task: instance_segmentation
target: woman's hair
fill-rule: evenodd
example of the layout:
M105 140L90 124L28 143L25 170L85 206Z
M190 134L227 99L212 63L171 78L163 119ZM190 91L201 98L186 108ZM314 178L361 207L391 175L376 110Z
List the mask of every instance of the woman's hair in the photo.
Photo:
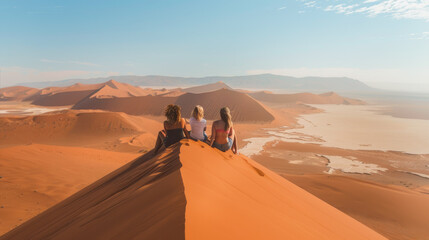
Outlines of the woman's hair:
M224 122L225 124L225 129L223 130L227 131L232 125L230 109L227 107L223 107L222 109L221 107L220 114L221 118Z
M202 106L198 105L196 105L191 114L196 120L201 120L204 116L204 111Z
M165 115L167 118L168 122L173 123L173 124L176 123L180 122L181 118L181 107L177 105L173 104L169 104L165 109Z

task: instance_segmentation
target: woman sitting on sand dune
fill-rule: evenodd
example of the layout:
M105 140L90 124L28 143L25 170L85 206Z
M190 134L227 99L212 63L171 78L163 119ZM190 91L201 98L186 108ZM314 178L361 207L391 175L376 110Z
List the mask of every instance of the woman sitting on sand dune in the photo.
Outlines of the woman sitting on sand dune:
M223 107L220 111L221 120L218 120L212 123L212 133L210 145L224 152L230 149L237 155L237 139L231 118L230 109L227 107Z
M186 128L186 122L184 118L181 118L181 107L177 105L171 104L166 107L165 111L165 115L167 119L164 123L164 130L159 132L154 151L155 155L163 144L166 148L178 142L182 139L186 137L186 138L190 138L188 132Z
M198 105L193 109L189 121L191 128L190 135L191 139L195 140L199 140L205 142L208 138L206 132L206 121L204 118L204 111L202 106Z

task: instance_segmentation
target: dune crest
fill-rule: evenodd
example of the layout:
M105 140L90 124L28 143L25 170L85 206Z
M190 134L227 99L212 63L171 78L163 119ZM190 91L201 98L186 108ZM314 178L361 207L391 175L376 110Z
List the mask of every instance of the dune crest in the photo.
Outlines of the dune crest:
M162 96L147 96L131 97L103 99L95 98L87 98L73 106L73 109L96 109L119 112L124 112L133 115L162 115L166 105L171 104L179 104L182 108L182 113L184 117L188 116L197 103L204 107L205 118L210 120L219 119L219 109L227 105L231 109L231 113L233 117L233 121L246 122L269 122L274 120L273 115L267 111L265 107L248 95L236 91L225 89L221 89L215 91L197 94L189 93L174 97Z
M129 84L124 83L120 83L114 80L110 80L106 82L98 84L85 84L77 83L73 85L64 87L50 87L39 90L37 92L20 99L24 101L31 101L33 104L41 106L62 106L73 105L87 98L114 98L121 97L142 96L147 95L147 91Z
M209 92L216 91L221 89L225 89L232 90L232 88L228 86L228 85L221 81L218 82L209 84L198 86L187 88L183 89L184 92L191 93L196 93L194 94Z
M386 239L379 234L246 157L223 153L199 142L184 140L153 157L152 152L142 156L113 172L13 230L0 237L1 240L26 239L209 239Z

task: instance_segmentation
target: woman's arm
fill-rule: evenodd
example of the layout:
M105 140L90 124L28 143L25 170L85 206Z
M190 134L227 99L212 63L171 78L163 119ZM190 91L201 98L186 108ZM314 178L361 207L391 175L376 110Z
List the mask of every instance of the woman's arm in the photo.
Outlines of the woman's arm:
M231 150L232 150L234 154L238 154L238 146L237 148L238 142L237 135L234 130L233 128L234 135L233 140L233 144Z
M182 120L182 127L184 131L184 133L187 139L190 139L190 136L188 131L186 127L186 121L183 117Z
M164 121L163 125L164 129L163 132L165 135L166 137L167 129L167 123L168 122Z
M216 136L216 133L215 124L213 121L212 128L212 132L210 142L210 146L212 146L215 140Z

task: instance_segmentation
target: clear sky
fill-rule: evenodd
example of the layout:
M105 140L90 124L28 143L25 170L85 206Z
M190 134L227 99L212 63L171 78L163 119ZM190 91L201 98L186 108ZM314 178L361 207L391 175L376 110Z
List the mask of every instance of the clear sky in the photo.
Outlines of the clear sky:
M205 1L201 0L141 0L137 1L55 0L38 1L34 0L0 0L0 65L2 86L31 81L44 81L114 75L151 75L192 76L235 75L270 73L294 76L345 76L355 78L375 87L417 91L429 91L429 0L326 0L320 1L298 0L232 0Z

